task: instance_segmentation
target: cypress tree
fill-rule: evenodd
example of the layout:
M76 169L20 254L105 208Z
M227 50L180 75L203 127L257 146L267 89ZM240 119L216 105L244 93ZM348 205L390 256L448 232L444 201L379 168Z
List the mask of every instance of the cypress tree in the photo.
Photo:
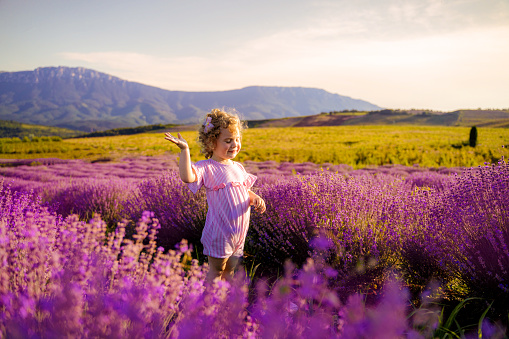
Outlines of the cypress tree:
M478 135L476 126L473 126L470 131L469 143L470 147L475 147L477 143L477 139Z

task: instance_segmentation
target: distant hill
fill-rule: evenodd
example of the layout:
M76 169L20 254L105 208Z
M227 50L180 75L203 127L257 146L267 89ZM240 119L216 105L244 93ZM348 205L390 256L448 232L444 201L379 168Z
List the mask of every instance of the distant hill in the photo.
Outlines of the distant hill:
M84 68L49 67L21 72L0 72L0 119L32 124L63 127L88 132L156 124L180 124L195 123L207 112L216 107L232 107L238 110L246 120L255 120L312 115L324 111L351 109L368 111L381 109L380 107L365 101L327 92L323 89L295 87L267 87L253 86L235 90L215 92L195 92L171 91L123 80L113 76Z
M449 112L413 111L389 110L369 112L365 115L346 120L344 125L407 125L466 126L470 127L475 125L479 127L509 127L509 110L461 110Z
M461 126L494 127L509 128L509 110L460 110L452 112L437 112L422 110L412 110L408 111L398 110L378 110L380 111L360 112L353 111L331 112L322 112L321 114L309 116L278 119L271 119L248 121L248 127L296 127L319 126L356 125L398 125Z

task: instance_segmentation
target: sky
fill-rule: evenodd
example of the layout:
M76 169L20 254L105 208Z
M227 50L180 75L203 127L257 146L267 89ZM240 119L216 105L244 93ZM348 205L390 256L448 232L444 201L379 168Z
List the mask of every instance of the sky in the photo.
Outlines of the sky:
M14 72L54 66L85 67L127 80L171 90L192 91L219 91L237 89L249 86L287 86L320 88L330 92L368 101L381 107L397 109L427 109L441 111L472 108L509 108L509 0L205 0L82 0L0 0L0 71Z

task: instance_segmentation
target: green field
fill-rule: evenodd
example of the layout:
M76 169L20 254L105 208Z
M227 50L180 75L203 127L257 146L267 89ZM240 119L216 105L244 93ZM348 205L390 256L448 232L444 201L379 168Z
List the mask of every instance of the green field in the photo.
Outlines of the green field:
M69 137L76 136L80 134L80 132L64 128L55 127L51 126L47 126L28 124L12 121L0 120L0 138L9 138L16 137L21 138L28 137L30 138L35 137L52 136Z
M501 146L509 144L509 129L491 128L478 128L478 144L476 148L468 147L469 127L398 126L327 126L323 127L254 128L244 131L242 150L237 159L241 161L249 160L260 161L293 162L300 163L304 162L342 164L347 164L357 168L389 164L418 165L430 167L478 166L486 161L493 162L508 154L507 148ZM64 159L87 159L92 161L99 159L115 159L127 156L158 156L179 151L177 147L165 140L162 132L108 137L66 139L59 141L22 142L18 139L0 138L0 157L6 159L20 159L54 157ZM193 162L203 158L195 141L198 133L186 131L181 134L189 142Z

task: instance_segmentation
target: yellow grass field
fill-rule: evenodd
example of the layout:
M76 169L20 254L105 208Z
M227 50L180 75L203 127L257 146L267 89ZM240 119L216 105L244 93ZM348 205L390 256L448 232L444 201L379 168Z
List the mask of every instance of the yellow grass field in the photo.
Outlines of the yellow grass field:
M412 165L417 164L428 167L437 167L476 166L487 162L496 162L503 156L508 156L508 150L502 146L509 144L509 129L495 128L478 128L478 145L474 148L468 146L469 127L395 126L326 126L322 127L254 128L245 130L243 137L242 150L236 159L240 161L251 160L258 161L295 162L300 163L304 162L340 164L348 164L355 168L392 164ZM170 153L178 153L180 149L164 139L164 133L160 132L122 136L72 139L65 139L61 141L11 142L6 139L0 140L0 157L6 159L45 158L52 157L64 159L112 160L128 156L159 156ZM189 142L193 161L204 159L196 142L197 132L186 131L181 134Z

